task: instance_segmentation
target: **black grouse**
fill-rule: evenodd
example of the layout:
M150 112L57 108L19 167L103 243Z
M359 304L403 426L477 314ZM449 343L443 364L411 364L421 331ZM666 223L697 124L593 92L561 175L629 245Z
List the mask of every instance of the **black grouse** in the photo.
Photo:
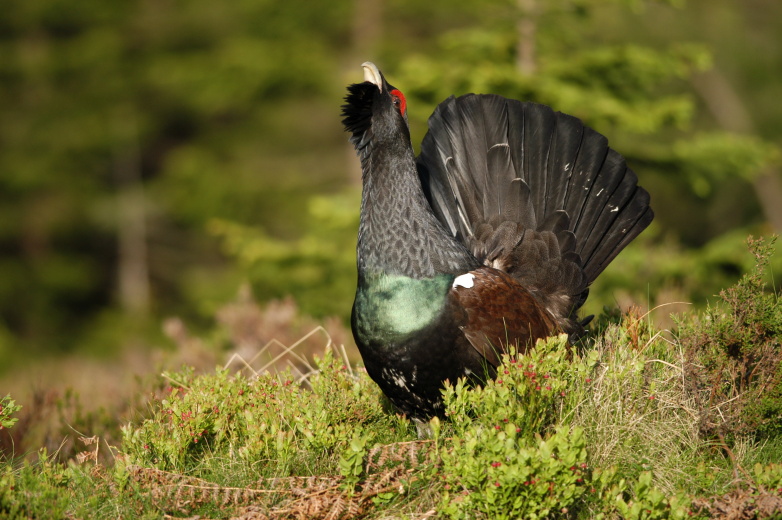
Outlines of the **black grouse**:
M363 63L364 82L348 86L342 121L361 160L363 187L357 248L358 284L352 312L352 331L369 374L400 411L417 420L443 414L441 391L444 381L467 377L478 383L492 374L508 344L524 351L539 338L563 332L576 339L587 324L576 316L594 279L653 219L649 196L619 154L608 147L606 138L575 119L543 105L509 99L496 95L469 95L448 98L434 110L417 159L411 145L405 96L388 82L373 63Z

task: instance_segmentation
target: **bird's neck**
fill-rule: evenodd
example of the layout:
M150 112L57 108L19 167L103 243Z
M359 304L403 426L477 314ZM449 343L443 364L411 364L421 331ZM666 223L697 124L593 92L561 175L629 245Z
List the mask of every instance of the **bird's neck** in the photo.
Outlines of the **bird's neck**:
M362 160L363 188L358 241L358 267L360 276L383 273L419 279L432 278L438 274L458 274L474 267L475 260L469 252L447 232L433 214L423 192L416 168L414 155L408 140L390 140L382 143L373 143L372 148Z

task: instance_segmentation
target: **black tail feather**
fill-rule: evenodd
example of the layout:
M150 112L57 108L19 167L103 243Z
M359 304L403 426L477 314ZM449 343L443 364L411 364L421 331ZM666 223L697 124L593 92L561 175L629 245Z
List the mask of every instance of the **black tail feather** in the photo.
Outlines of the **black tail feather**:
M551 286L556 280L534 279L542 276L561 277L560 291L569 296L576 307L583 303L587 287L605 268L614 257L650 223L653 217L647 192L637 185L637 177L626 165L623 157L608 147L607 139L571 116L556 112L543 105L520 102L493 95L467 95L459 98L450 98L439 105L429 120L429 131L423 141L418 163L424 189L436 215L452 234L471 247L476 256L506 248L504 263L530 261L537 255L558 254L563 266L533 273L524 266L504 265L510 271L516 271L521 282L533 287ZM583 274L580 280L565 263L577 264ZM514 223L516 235L502 222ZM556 238L553 245L545 233L553 233Z

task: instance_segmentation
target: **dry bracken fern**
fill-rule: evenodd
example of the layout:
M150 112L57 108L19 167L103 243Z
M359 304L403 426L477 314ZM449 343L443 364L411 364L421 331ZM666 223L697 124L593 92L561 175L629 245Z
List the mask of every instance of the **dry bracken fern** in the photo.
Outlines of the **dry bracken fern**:
M366 456L365 477L353 493L344 490L342 476L265 478L257 481L248 487L222 486L202 479L156 469L137 466L128 467L130 478L141 492L161 509L169 512L187 513L201 506L210 504L236 508L232 518L244 520L314 519L335 520L362 517L374 507L373 498L384 492L404 493L408 485L417 480L416 472L420 472L428 455L431 441L414 441L390 444L373 448Z

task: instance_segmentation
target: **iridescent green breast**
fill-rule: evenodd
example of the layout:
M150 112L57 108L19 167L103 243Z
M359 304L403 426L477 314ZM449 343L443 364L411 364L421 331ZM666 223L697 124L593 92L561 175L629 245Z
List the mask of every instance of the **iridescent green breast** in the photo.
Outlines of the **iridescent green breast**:
M445 307L446 297L454 278L454 275L439 275L433 278L416 279L398 275L379 274L372 276L365 276L357 290L353 312L354 328L360 342L370 344L392 345L404 340L408 336L426 327L438 318Z

